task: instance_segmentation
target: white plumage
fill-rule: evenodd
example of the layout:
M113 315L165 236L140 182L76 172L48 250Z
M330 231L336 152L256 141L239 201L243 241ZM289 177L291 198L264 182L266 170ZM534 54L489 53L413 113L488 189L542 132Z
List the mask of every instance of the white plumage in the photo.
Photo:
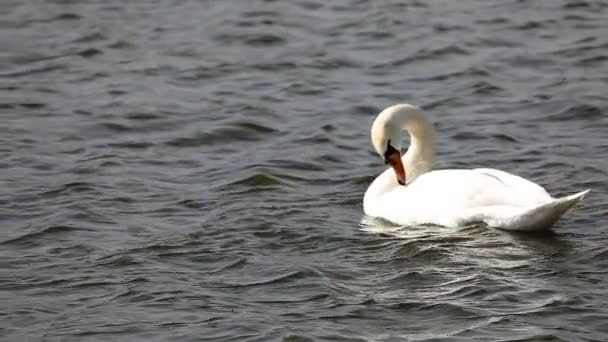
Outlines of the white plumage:
M398 151L401 149L402 131L407 130L410 135L410 149L401 159L405 170L407 186L402 186L397 181L396 172L389 168L376 178L366 191L364 198L364 211L366 215L382 218L401 225L435 224L449 227L460 226L475 222L483 222L490 226L508 230L531 231L547 229L582 198L589 190L561 198L554 198L541 186L523 178L506 172L494 169L461 169L431 170L434 158L434 129L418 108L405 104L389 107L380 113L372 126L372 143L375 149L383 157L389 144Z

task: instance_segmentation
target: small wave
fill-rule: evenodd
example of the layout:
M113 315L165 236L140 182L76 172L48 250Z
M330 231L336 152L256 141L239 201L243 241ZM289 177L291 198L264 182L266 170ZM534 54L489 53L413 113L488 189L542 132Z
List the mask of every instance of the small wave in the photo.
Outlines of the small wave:
M523 23L516 26L515 27L516 30L526 31L531 30L536 30L544 28L550 25L552 25L556 23L556 21L551 19L550 20L540 21L534 21L534 20Z
M82 18L81 14L80 16L79 14L66 12L67 13L62 13L58 15L53 18L53 21L57 20L58 21L63 21L78 20Z
M114 96L120 96L128 94L128 92L123 90L115 89L111 89L107 91L108 94Z
M251 167L273 168L283 170L306 171L323 171L325 170L322 165L308 161L304 160L290 159L270 159L267 163L261 164L252 165ZM292 179L294 180L302 179L294 176L285 175L285 177L296 177Z
M76 54L78 55L85 58L91 58L98 55L102 54L102 50L95 48L89 48L82 50Z
M446 32L463 31L471 31L471 28L465 26L459 25L434 24L433 29L434 31L442 33Z
M216 64L199 66L191 69L186 69L180 72L176 78L181 81L191 81L212 79L219 78L238 72L241 67L236 65L225 63L220 63Z
M333 70L359 67L358 63L352 60L344 58L328 57L326 58L314 59L311 63L305 66L318 70Z
M23 108L30 109L40 109L45 107L47 106L43 103L31 102L27 102L29 103L22 103L16 104L19 106Z
M478 298L484 296L490 292L484 287L474 284L471 285L465 285L453 288L450 289L444 292L438 293L434 298L450 299L471 298Z
M216 273L220 273L228 271L243 268L246 264L247 266L247 258L241 257L233 261L214 270L209 271L210 274ZM204 261L197 258L193 258L192 261L197 262L201 262Z
M269 175L261 174L258 174L244 178L231 184L236 185L243 185L255 187L262 186L284 185L284 183L277 179Z
M130 284L137 283L145 283L150 281L144 277L138 277L133 279L118 281L95 281L83 280L73 284L72 284L67 287L74 288L81 288L98 287L110 285Z
M508 142L519 142L518 140L511 136L504 134L492 134L491 137L501 141Z
M556 121L562 121L575 120L579 121L584 119L587 120L603 119L604 115L601 109L595 106L587 104L581 104L579 105L571 106L560 112L551 115L547 118L543 118L542 120L550 119Z
M49 73L57 71L64 71L68 67L63 64L51 64L38 67L30 67L32 66L20 68L18 70L5 73L0 73L0 78L13 78L31 76L37 74L42 74Z
M511 18L510 20L509 17L494 17L492 18L477 19L475 22L478 24L485 25L499 25L506 24L511 22Z
M93 247L86 245L79 244L79 245L70 246L66 247L57 247L49 249L48 253L53 255L57 257L70 258L78 257L82 256L89 255L94 251Z
M490 76L490 72L484 69L478 68L470 68L460 71L439 74L431 76L420 78L416 78L410 80L412 81L443 81L454 78L482 77L486 77ZM426 108L433 108L432 105L427 105ZM438 103L442 103L446 101L438 101Z
M473 90L473 94L490 95L503 91L504 91L504 89L489 82L485 81L481 81L476 83L472 85Z
M247 192L255 191L262 191L271 188L282 186L289 186L290 184L283 179L281 179L273 175L261 173L256 173L258 174L251 175L229 183L224 185L224 187L241 186L245 186L251 189Z
M110 131L117 132L128 132L133 130L133 128L129 126L126 125L113 122L108 122L100 124L101 127Z
M257 300L256 303L267 304L286 304L303 303L307 303L325 301L330 298L330 295L323 293L319 293L321 294L316 294L309 297L301 298L293 298L281 300L282 299L270 300Z
M41 197L55 197L58 195L63 194L67 192L80 193L92 192L96 191L94 184L86 182L70 182L72 183L67 183L55 188L51 190L46 191L40 194Z
M425 61L429 60L438 59L453 55L470 55L471 53L469 50L461 46L455 45L451 45L445 47L433 49L423 49L417 52L414 56L410 56L398 59L391 62L389 64L391 68L397 67L405 65L421 60ZM375 66L374 68L385 68L388 66L383 64Z
M310 269L300 270L287 273L283 275L262 280L248 283L242 283L222 284L222 286L230 287L234 288L253 287L286 283L301 279L311 278L316 278L321 277L319 273Z
M135 112L133 113L129 113L125 115L126 118L130 120L139 121L144 121L160 119L162 117L156 114L143 112Z
M390 39L394 37L394 34L390 32L384 31L361 31L363 32L358 32L354 35L362 39L366 39L381 40Z
M99 41L107 39L107 37L100 32L93 32L81 36L77 38L72 41L74 43L87 43Z
M25 244L33 241L34 240L52 235L57 235L69 233L77 231L90 230L88 229L75 227L71 226L63 225L53 225L41 229L36 231L29 232L17 237L13 238L0 242L0 245L11 244Z
M255 35L249 37L245 40L245 44L254 47L268 47L282 45L286 43L285 39L277 35L269 34L261 34Z
M441 315L465 317L473 318L478 317L478 312L469 309L463 306L449 303L432 303L416 301L411 301L407 302L402 302L386 305L391 309L399 311L408 311L414 310L420 313L431 312L435 315Z
M137 150L146 149L151 147L155 145L154 144L149 142L147 142L127 141L127 142L112 143L107 146L111 147L129 149L133 149Z
M562 5L562 8L567 9L575 9L588 8L592 7L591 4L585 1L569 1Z
M592 259L599 261L603 261L608 260L608 248L601 248L600 251L595 253L592 257Z
M267 10L258 9L254 10L245 10L241 15L242 17L247 18L273 18L280 17L280 12L271 10Z
M325 85L309 82L295 81L290 83L283 89L288 95L309 96L320 96L325 94L327 90Z
M201 146L223 144L231 142L246 141L255 141L262 140L273 134L279 133L279 131L271 127L256 123L250 122L240 122L230 126L217 128L209 132L199 132L191 137L182 137L173 139L166 142L167 145L177 147L197 147Z
M553 334L539 334L529 333L531 334L527 334L527 336L508 339L503 339L500 341L509 342L537 342L541 341L556 342L568 342L571 340L565 340Z
M256 63L251 65L250 67L256 70L263 71L270 71L275 72L289 70L297 68L299 66L296 63L287 61L279 61L275 62L270 62Z
M244 44L251 47L271 47L283 45L287 42L284 37L269 33L258 33L240 34L224 33L222 34L217 34L212 37L212 39L218 42L225 44Z
M452 139L457 140L467 141L472 140L484 140L493 139L504 142L518 142L518 140L513 137L506 134L499 133L491 134L486 134L474 132L461 131L463 132L457 132L456 134L452 135Z
M178 202L177 201L177 205L183 206L192 209L200 209L204 208L208 206L208 202L200 200L185 199Z
M124 267L138 265L142 263L136 259L133 256L116 254L114 255L106 256L99 259L96 265L102 266L113 267L111 268L118 267Z
M591 57L587 58L584 58L575 62L575 66L584 67L598 67L608 62L608 55L600 55Z
M363 116L368 117L371 115L376 115L374 114L380 113L381 109L377 107L368 105L355 105L357 106L353 106L350 108L350 112Z
M135 45L127 41L122 40L118 40L111 43L110 44L106 46L111 49L131 49L135 47Z
M580 58L585 55L591 53L603 54L608 47L608 43L595 42L596 40L583 39L575 44L569 45L567 47L555 50L551 53L554 55L560 57Z

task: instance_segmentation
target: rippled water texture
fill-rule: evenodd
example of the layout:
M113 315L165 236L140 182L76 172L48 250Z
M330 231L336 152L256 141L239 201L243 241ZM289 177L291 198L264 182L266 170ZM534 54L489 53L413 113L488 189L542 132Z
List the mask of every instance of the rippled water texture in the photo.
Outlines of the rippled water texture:
M608 341L608 219L607 183L608 119L608 4L604 1L445 0L227 1L7 0L0 3L0 265L0 337L7 341L496 341ZM535 180L557 196L593 188L582 204L557 223L553 234L517 235L486 228L395 227L363 217L361 203L364 190L385 166L369 145L369 127L376 114L387 105L406 101L423 107L437 124L439 167L497 167Z

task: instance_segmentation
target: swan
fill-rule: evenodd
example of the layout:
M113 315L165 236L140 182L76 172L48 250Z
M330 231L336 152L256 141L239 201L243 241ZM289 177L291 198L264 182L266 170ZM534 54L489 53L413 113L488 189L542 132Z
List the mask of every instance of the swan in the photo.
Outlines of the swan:
M506 230L523 231L536 231L548 229L568 210L572 207L588 193L589 189L569 196L554 198L541 186L519 176L503 171L489 168L432 170L435 154L434 138L435 132L432 125L419 108L409 104L397 104L387 108L378 115L371 127L371 139L374 150L391 166L377 177L366 190L363 200L364 213L368 216L383 219L399 225L407 226L430 224L448 227L456 227L474 223L484 223L488 226ZM406 153L401 157L402 133L405 129L409 134L410 144Z

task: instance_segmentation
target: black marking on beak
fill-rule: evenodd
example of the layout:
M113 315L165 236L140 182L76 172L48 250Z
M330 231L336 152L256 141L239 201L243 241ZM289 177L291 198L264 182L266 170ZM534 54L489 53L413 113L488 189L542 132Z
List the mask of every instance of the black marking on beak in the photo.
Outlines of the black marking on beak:
M387 147L385 152L384 155L383 154L385 164L391 164L390 156L395 152L399 152L391 145L390 140L388 140Z

